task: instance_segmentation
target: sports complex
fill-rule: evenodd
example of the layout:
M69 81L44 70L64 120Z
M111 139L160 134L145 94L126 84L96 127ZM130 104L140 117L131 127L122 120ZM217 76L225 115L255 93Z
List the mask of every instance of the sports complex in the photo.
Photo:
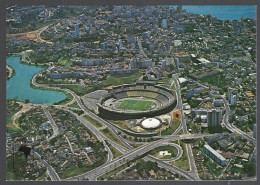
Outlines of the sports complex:
M139 83L141 82L133 84L125 84L120 86L116 86L112 88L111 92L104 96L97 105L98 107L99 115L104 118L120 120L133 119L141 119L150 118L164 114L168 113L174 109L176 105L176 97L175 92L167 88L157 85L146 83ZM143 126L148 125L149 121L151 124L160 125L154 118L152 123L152 120L146 120Z

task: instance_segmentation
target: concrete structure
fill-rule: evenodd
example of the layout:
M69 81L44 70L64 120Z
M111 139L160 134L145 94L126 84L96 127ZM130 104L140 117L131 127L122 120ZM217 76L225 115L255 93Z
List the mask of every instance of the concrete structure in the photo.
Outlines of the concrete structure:
M207 119L208 127L214 127L221 126L221 111L216 109L211 109L213 110L208 110L207 113Z
M179 59L177 58L176 57L175 62L176 67L179 67L180 63L179 64Z
M159 154L161 156L170 156L172 154L167 151L160 151Z
M80 33L79 30L79 26L80 25L76 24L74 25L74 29L75 29L72 33L73 38L75 38L79 37Z
M148 118L144 120L141 122L141 127L147 129L153 129L157 128L161 125L161 121L155 118Z
M225 166L226 164L226 159L212 148L208 145L204 145L204 152L211 158L215 161L222 166Z
M232 88L228 88L228 99L231 103L231 99L232 95L238 95L238 91L237 90Z
M121 50L123 47L122 40L118 40L118 50Z
M162 67L166 67L166 60L161 60L161 63Z
M171 90L164 87L159 86L145 82L146 83L141 82L134 84L127 84L119 86L113 87L112 92L109 94L103 97L97 105L98 107L99 115L104 118L109 118L113 117L114 120L131 119L135 119L147 117L152 117L168 113L173 110L176 106L176 93ZM157 106L151 110L138 111L132 110L127 110L119 109L115 108L115 104L122 99L126 99L128 98L144 98L149 99L157 104Z
M162 19L161 27L163 28L167 28L167 19Z
M154 64L152 60L150 59L142 59L142 60L135 62L136 67L138 68L145 69L151 66L154 66Z
M138 72L138 69L128 69L125 68L121 69L112 69L108 72L112 75L116 75L127 74L133 74Z
M219 99L215 99L213 102L213 105L216 107L220 107L224 106L224 104L223 100Z
M232 106L236 105L237 97L237 95L231 95L231 99L230 102L231 106Z
M103 65L107 63L107 61L103 59L85 59L87 60L82 60L82 65L85 66L96 66Z
M130 68L133 69L136 67L135 60L133 58L130 62Z
M186 97L187 99L190 98L194 96L194 90L192 89L188 90L186 92Z
M136 43L137 41L137 37L132 35L133 36L128 36L127 41L129 43Z
M143 32L142 35L143 39L149 39L151 34L151 32L149 31L145 32Z

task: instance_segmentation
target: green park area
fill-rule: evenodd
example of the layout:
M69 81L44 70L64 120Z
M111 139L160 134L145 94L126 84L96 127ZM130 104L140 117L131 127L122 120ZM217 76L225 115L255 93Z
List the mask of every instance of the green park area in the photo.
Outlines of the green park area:
M222 73L220 73L213 76L210 76L206 78L204 78L200 80L199 81L203 83L208 83L209 85L216 86L220 88L222 88L226 86L227 84L226 85L226 80L224 74Z
M84 166L82 163L78 161L76 164L69 162L68 167L67 166L66 170L62 171L59 175L61 179L64 179L75 176L85 173L94 169L100 166L106 162L107 158L105 155L102 155L102 160L100 160L89 166Z
M169 163L183 170L188 171L190 170L189 162L188 157L186 146L182 141L178 141L178 145L179 143L180 145L181 146L183 150L183 154L180 159L179 159L175 161Z
M13 157L11 156L10 155L7 159L7 167L6 179L9 180L24 180L22 179L28 178L32 180L45 180L46 175L46 171L44 170L37 170L38 173L39 171L39 175L37 177L32 173L26 174L28 173L24 173L24 168L29 165L27 161L28 160L30 160L29 157L26 159L24 154L21 152L15 152L14 155L14 164L13 161Z
M124 145L114 133L111 132L113 131L111 131L107 128L104 129L98 130L102 133L108 138L112 141L123 146L124 146Z
M151 110L153 106L157 106L156 105L155 103L151 101L138 100L134 100L126 99L128 100L124 100L117 104L116 107L120 109L127 110L131 110L142 111Z
M93 125L98 128L103 126L100 122L87 115L82 116L85 118L83 119L85 119Z
M123 129L128 130L129 129L125 121L121 120L106 120L117 126Z
M121 152L114 147L108 142L106 142L106 143L110 149L113 155L113 159L120 157L122 154Z
M73 61L69 60L71 59L62 58L64 57L60 58L58 61L58 64L66 67L71 67L73 65Z
M173 146L167 145L163 146L160 146L150 151L149 154L157 158L162 159L170 159L177 156L178 152L177 148ZM162 151L166 151L171 155L160 155L159 152Z
M68 107L76 108L80 109L80 107L76 101L71 104L67 106L70 106Z
M125 84L129 84L133 83L137 80L142 76L142 73L136 73L138 74L134 74L125 76L126 75L122 76L111 76L101 83L100 86L105 87L109 86L113 86Z
M161 135L171 135L173 132L174 134L174 132L179 126L181 122L179 119L173 118L172 122L169 127L162 131L161 130Z
M119 172L130 166L133 162L129 162L127 163L122 165L117 168L116 168L113 170L97 178L97 180L102 180L106 179Z
M16 102L11 100L6 100L6 123L7 131L8 133L17 132L22 132L22 129L18 126L18 122L17 124L13 122L12 118L15 113L19 111L19 110L23 107Z
M140 73L135 74L126 76L112 76L102 82L98 85L92 86L86 86L88 87L81 85L63 85L59 87L64 88L71 90L77 94L77 95L82 96L89 93L94 91L100 89L110 86L123 85L121 84L133 83L143 75Z
M89 147L90 145L92 147L94 152L97 157L97 160L91 164L89 162L89 165L84 165L84 163L80 160L72 161L72 160L67 162L66 164L66 168L65 170L60 172L59 174L59 178L64 179L82 174L92 170L102 165L106 162L108 157L107 153L104 148L102 142L96 142L94 143L89 143Z

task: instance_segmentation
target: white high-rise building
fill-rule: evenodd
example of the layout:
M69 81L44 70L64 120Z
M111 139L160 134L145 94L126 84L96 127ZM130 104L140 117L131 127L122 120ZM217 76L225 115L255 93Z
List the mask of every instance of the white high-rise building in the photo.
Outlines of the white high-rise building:
M162 19L161 27L163 28L167 28L167 19Z
M176 57L175 62L176 66L179 67L179 59L177 58Z
M236 105L237 97L237 95L231 95L231 99L230 102L231 106L232 106Z
M123 40L118 40L118 49L121 50L123 46L122 41Z
M166 66L166 60L161 60L161 64L163 68L164 67Z
M79 37L80 33L79 32L79 26L80 25L76 24L75 23L74 28L75 29L73 33L73 38L75 38Z

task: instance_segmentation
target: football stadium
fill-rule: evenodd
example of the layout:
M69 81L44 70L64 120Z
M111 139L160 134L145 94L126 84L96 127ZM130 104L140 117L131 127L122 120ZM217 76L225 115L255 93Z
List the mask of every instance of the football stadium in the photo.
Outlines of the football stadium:
M163 114L168 113L175 108L176 104L176 97L175 92L167 88L157 85L146 83L139 83L141 82L133 84L125 84L120 86L116 86L112 88L111 92L103 97L98 104L99 115L104 118L115 119L119 120L132 119L146 118L153 117Z

